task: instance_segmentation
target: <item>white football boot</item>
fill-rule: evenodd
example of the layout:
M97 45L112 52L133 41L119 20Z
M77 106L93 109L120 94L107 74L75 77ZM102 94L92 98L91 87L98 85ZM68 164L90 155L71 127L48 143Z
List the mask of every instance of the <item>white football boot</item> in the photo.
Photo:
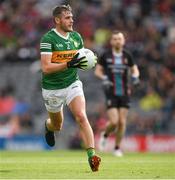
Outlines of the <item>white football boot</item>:
M104 133L103 131L100 135L99 144L99 149L100 151L104 151L107 143L107 138L104 137Z
M122 157L123 156L123 152L119 149L115 149L113 152L113 155L117 157Z

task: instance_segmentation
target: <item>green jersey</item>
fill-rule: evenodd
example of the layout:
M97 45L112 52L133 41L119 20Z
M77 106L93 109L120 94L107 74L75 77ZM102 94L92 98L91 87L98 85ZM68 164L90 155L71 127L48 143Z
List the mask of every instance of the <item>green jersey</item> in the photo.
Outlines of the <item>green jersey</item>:
M56 31L56 29L52 29L43 36L41 40L40 47L41 54L50 54L52 55L51 62L54 63L61 63L70 61L79 49L83 48L83 41L79 33L75 32L76 31L70 32L68 33L67 37L62 36L59 32ZM67 87L71 84L78 79L78 77L77 68L71 68L57 72L46 74L42 73L42 86L44 89L48 89L50 90L66 88Z

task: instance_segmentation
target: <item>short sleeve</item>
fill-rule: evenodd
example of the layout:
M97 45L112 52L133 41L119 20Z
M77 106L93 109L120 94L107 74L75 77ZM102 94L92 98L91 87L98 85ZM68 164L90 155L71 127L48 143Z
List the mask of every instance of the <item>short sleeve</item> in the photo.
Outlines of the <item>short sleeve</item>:
M104 67L106 66L106 60L105 62L106 57L105 59L105 54L103 54L99 57L98 62L98 64Z
M131 53L127 51L128 52L125 51L128 61L128 66L131 67L134 65L135 65L134 59Z
M49 37L45 36L44 35L41 39L40 46L40 50L41 54L52 54L52 43Z

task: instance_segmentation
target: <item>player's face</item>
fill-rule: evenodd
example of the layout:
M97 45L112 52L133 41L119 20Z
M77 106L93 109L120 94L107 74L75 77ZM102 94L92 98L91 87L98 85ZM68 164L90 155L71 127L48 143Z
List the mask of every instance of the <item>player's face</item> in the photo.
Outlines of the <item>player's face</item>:
M61 29L66 32L70 32L73 31L73 16L71 12L72 11L63 11L59 19L59 24Z
M119 49L123 47L125 43L125 39L123 34L121 33L117 33L119 34L114 34L112 35L110 43L113 48Z

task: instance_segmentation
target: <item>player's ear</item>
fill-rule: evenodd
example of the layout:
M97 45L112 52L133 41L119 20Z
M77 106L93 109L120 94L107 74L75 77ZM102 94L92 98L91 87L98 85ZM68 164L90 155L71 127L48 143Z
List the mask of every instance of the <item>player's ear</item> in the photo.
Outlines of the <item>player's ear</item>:
M123 44L124 46L126 41L124 37L123 42Z
M123 45L125 45L126 39L126 37L124 33L123 35Z
M60 24L60 18L56 17L55 18L55 22L56 24Z

